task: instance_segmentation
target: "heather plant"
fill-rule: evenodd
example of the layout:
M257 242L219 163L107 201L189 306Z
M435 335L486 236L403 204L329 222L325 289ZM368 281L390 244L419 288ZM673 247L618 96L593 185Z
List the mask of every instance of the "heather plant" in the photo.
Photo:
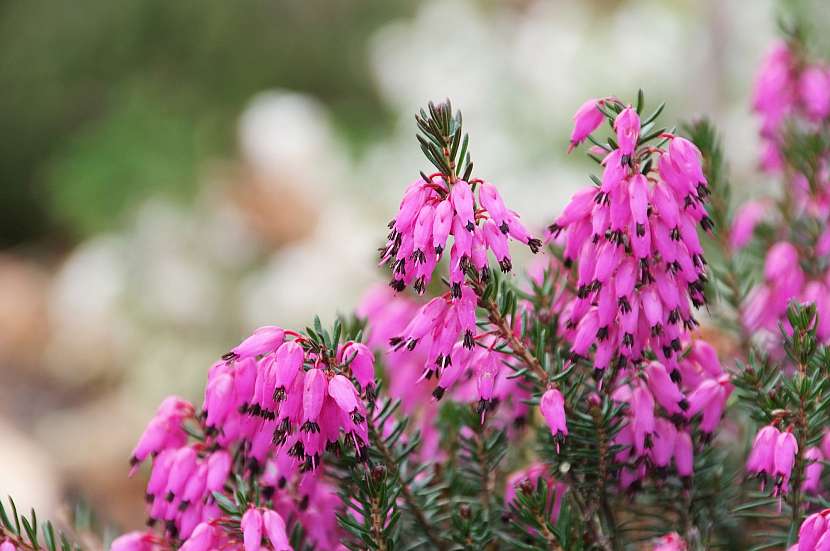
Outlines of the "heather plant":
M546 228L534 236L493 182L476 171L462 118L449 101L429 105L416 116L417 140L430 166L407 185L378 257L390 282L368 290L356 311L325 328L319 319L299 332L272 325L260 328L209 367L201 405L173 396L163 401L132 452L131 475L148 463L147 529L122 535L111 544L114 551L190 550L465 549L587 550L830 549L830 509L824 465L830 457L830 310L829 233L830 69L807 49L803 32L792 30L772 49L759 72L752 106L761 123L763 173L781 182L776 196L736 205L717 131L705 118L670 128L661 124L662 104L649 111L642 91L629 100L611 96L587 100L576 112L569 149L585 148L597 169ZM74 548L47 523L39 536L36 516L22 517L0 507L0 550ZM533 258L523 271L512 261L511 246L526 246Z

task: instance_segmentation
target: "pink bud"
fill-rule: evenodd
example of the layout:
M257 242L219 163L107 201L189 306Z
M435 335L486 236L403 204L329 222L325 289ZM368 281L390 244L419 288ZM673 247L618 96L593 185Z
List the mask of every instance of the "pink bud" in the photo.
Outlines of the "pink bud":
M571 136L570 141L569 151L582 142L589 135L599 127L603 120L604 116L597 106L603 100L594 99L590 99L581 105L573 117L574 125Z
M692 344L690 357L700 365L709 376L718 377L724 373L720 363L716 350L707 342L701 339L695 339Z
M262 538L263 520L261 512L255 508L249 508L242 517L240 524L243 534L244 547L245 551L260 551Z
M473 206L473 196L469 184L462 180L458 180L452 187L450 194L450 199L455 210L457 216L461 223L463 228L470 232L472 231L475 225Z
M414 257L417 262L424 262L426 254L432 255L432 233L434 218L434 207L428 204L422 207L418 215L413 232L413 241Z
M598 312L593 308L580 322L570 351L577 356L585 356L595 339L599 328Z
M507 238L499 229L494 221L488 220L484 226L484 235L488 247L493 253L501 268L502 272L507 272L511 270L512 266L509 251Z
M657 402L670 414L680 414L682 407L687 406L683 395L671 379L664 366L658 362L650 362L646 368L647 383Z
M207 464L202 462L197 468L193 475L189 478L181 494L181 501L189 504L198 503L204 497L206 485L207 473Z
M433 250L437 252L443 251L446 246L446 242L452 226L453 214L453 207L449 200L442 200L435 209L432 232L433 238Z
M479 202L484 209L488 211L491 219L496 223L497 227L501 228L506 221L508 212L500 195L497 189L493 184L486 182L479 183Z
M286 526L282 517L276 512L267 508L263 514L263 525L268 538L275 551L293 551L293 548L290 546L286 532Z
M302 410L303 414L302 418L303 424L303 429L307 432L319 432L319 427L316 422L320 412L327 390L327 382L326 377L322 370L315 368L307 370L304 377Z
M577 192L573 195L561 214L557 219L551 231L565 228L578 221L589 216L594 205L594 198L598 190L592 187L587 187Z
M830 112L830 75L824 67L812 66L807 68L802 72L798 83L800 98L809 116L814 120L819 121L827 117Z
M343 362L348 364L353 376L364 389L369 385L373 384L375 375L374 368L374 356L370 349L364 344L351 342L344 347L342 355Z
M630 411L634 433L634 446L635 450L638 455L643 455L646 447L646 439L655 431L654 402L653 396L643 385L637 385L632 392L630 407Z
M774 456L774 475L783 477L785 481L789 479L795 460L798 449L798 445L794 435L790 431L779 433L776 442Z
M550 429L553 436L558 440L568 435L568 431L564 406L564 399L560 391L555 388L551 388L544 393L540 401L540 409L545 420Z
M806 461L805 476L802 486L802 491L810 493L817 493L821 488L821 477L823 469L822 461L824 457L820 450L816 447L812 447L807 449L804 456Z
M477 378L477 389L480 400L489 400L492 398L499 370L499 365L494 352L489 352L484 360L477 362L476 366Z
M425 181L420 179L409 186L402 199L395 221L394 229L400 233L404 233L410 230L421 207L428 197L428 190L424 187Z
M238 358L254 357L276 350L283 341L284 337L284 330L276 326L267 326L259 328L251 335L230 351Z
M798 253L795 247L787 241L782 241L773 245L769 250L766 257L764 268L764 272L765 278L769 281L773 281L785 278L788 272L798 265Z
M735 214L730 232L730 247L735 251L742 249L750 240L758 223L762 220L767 210L767 206L763 203L758 201L750 201L741 206Z
M681 137L675 137L670 140L668 152L672 162L679 172L691 182L695 187L699 184L707 182L703 172L702 163L702 156L698 148L690 141Z
M636 147L639 136L640 126L640 120L635 110L631 107L627 107L620 112L615 119L614 126L620 151L624 155L631 155Z
M233 379L231 375L223 373L208 383L205 393L205 408L207 412L206 424L210 427L220 426L232 409L234 404L233 383Z
M674 459L677 472L680 477L690 477L693 473L693 449L691 437L687 431L678 431L675 441Z
M772 474L774 467L774 456L776 444L780 435L778 429L770 425L767 425L759 430L754 440L746 465L746 470L751 473L758 474L765 473Z
M667 467L674 453L675 443L677 432L676 428L673 423L663 418L657 418L655 422L655 432L652 446L650 453L655 466L660 467Z
M296 341L288 341L278 348L274 357L274 364L276 368L276 376L275 380L276 388L286 388L294 379L296 375L302 368L304 360L304 352L301 345Z
M328 388L328 393L342 410L347 413L351 413L356 410L358 406L357 401L357 393L351 381L342 375L337 374L329 381Z
M208 462L208 466L206 486L207 490L212 492L222 490L225 482L230 472L231 464L231 457L227 451L223 450L218 450L210 455Z
M125 534L114 540L111 545L110 551L153 551L153 535L148 532L136 532L138 531ZM13 546L4 548L0 547L0 551L15 551L15 547ZM2 545L5 545L10 542L6 542Z
M799 530L797 551L814 551L816 543L826 533L827 523L827 508L824 511L812 514L803 521Z
M171 468L166 488L166 492L179 496L187 483L190 477L195 473L197 465L197 458L195 450L191 447L187 446L178 450Z
M195 527L190 535L180 548L180 551L209 551L214 548L214 530L213 526L206 522L202 522Z

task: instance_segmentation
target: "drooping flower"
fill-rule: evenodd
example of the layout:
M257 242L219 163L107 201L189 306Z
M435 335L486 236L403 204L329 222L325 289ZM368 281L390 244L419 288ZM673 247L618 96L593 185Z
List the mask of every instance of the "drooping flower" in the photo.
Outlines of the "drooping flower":
M568 435L568 431L564 406L564 398L559 390L555 388L549 388L542 396L540 402L540 409L545 420L557 444L557 449L560 443Z
M808 516L802 523L799 529L798 541L794 548L798 551L823 551L830 546L830 509L825 509Z
M508 246L508 237L525 244L535 253L542 243L531 236L515 212L507 208L494 185L481 180L449 182L437 174L426 181L422 178L412 183L404 194L397 216L389 225L390 231L386 245L381 251L381 264L389 264L394 275L390 285L398 292L411 284L419 294L423 294L432 279L434 270L445 251L449 250L450 281L454 298L459 298L465 270L472 265L486 277L486 259L488 250L492 253L502 270L506 272L511 270L512 264ZM448 247L448 238L453 237L453 245ZM478 187L478 201L474 194Z
M604 116L598 107L605 101L601 99L590 99L581 105L574 115L574 125L570 139L569 152L583 141L598 128L604 119Z
M135 531L123 535L113 540L110 547L111 551L152 551L157 548L154 543L156 539L152 533L148 532L141 532ZM16 551L16 547L6 540L0 548L0 551Z

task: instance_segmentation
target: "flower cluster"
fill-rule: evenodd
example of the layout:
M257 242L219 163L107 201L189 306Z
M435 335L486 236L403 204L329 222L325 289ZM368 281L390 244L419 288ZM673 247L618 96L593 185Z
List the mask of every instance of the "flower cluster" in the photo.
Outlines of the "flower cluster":
M693 476L694 452L693 435L699 433L702 441L709 440L720 421L732 388L727 375L723 372L714 350L706 341L696 340L690 345L688 355L678 362L674 376L659 362L651 361L636 375L630 377L628 382L617 387L613 394L614 400L627 405L627 421L614 439L622 447L614 459L623 465L620 484L625 488L630 488L645 477L650 468L659 473L665 473L673 461L676 475L687 478Z
M488 250L493 254L502 271L507 272L513 268L508 245L508 237L525 244L535 253L541 247L541 241L532 237L520 220L518 214L506 207L497 189L493 184L480 180L450 182L440 175L434 175L428 180L421 178L410 184L405 193L396 216L389 224L390 232L386 246L381 249L381 264L390 263L394 276L390 284L398 292L410 284L422 295L432 279L433 273L447 246L449 236L453 237L449 258L449 280L454 298L461 298L466 268L473 266L485 280L488 272Z
M818 312L817 333L818 338L823 341L830 339L830 271L813 278L809 277L802 267L802 256L794 245L787 241L781 241L774 244L767 253L764 265L764 280L752 289L745 302L742 314L744 326L750 331L764 330L777 332L779 324L783 323L786 328L791 329L786 316L787 306L793 301L804 303L814 303Z
M787 493L789 489L789 482L795 462L798 446L796 439L791 430L781 432L774 425L767 425L759 430L756 436L749 456L746 465L747 472L762 478L762 485L765 484L767 475L774 481L774 494L779 495Z
M411 411L418 405L430 419L437 414L436 402L451 392L453 400L464 403L478 403L481 409L493 410L495 404L504 405L498 412L508 426L521 424L527 417L529 392L514 379L509 378L511 356L495 349L499 339L488 333L479 333L476 324L476 296L470 287L464 285L461 299L454 301L448 293L422 304L388 290L376 289L368 294L357 313L368 320L367 343L382 355L389 379L391 395L401 399L406 410ZM433 427L422 427L423 436L433 443L438 436Z
M566 263L577 262L577 298L570 306L564 321L572 341L573 357L586 357L595 344L594 367L603 371L615 360L622 364L639 361L648 347L674 372L682 339L697 323L691 312L690 301L696 308L704 304L705 262L696 227L711 228L711 222L703 206L708 190L697 147L682 137L666 134L667 149L642 144L640 119L635 109L617 104L618 114L612 118L617 140L606 151L603 174L598 186L578 192L549 229L553 237L566 232L564 255ZM582 111L577 120L578 136L588 136L602 120L596 113L600 106L595 103L593 110ZM657 168L653 167L655 154Z
M209 369L202 410L197 416L193 405L175 396L165 399L143 433L133 453L131 462L133 473L144 460L152 456L152 471L146 488L151 524L162 523L165 537L182 540L186 549L200 550L237 546L235 532L224 529L228 520L216 502L215 495L228 491L230 470L255 478L273 507L249 509L241 519L245 550L259 550L261 535L266 534L274 549L289 549L283 517L301 521L311 539L325 546L337 539L335 512L341 506L335 492L317 473L325 449L339 450L341 444L355 448L356 456L363 457L369 440L364 399L374 390L374 355L364 344L348 341L331 351L307 337L273 326L259 328ZM160 538L149 532L129 534L118 541L121 550L154 549ZM202 436L192 441L184 427L187 422L194 424Z
M782 42L774 45L767 54L757 78L754 91L753 108L759 115L762 121L761 134L764 145L762 165L766 170L776 171L782 168L783 162L781 148L783 144L782 130L789 117L798 116L813 125L824 122L830 115L830 69L822 63L808 63L800 59L788 44Z

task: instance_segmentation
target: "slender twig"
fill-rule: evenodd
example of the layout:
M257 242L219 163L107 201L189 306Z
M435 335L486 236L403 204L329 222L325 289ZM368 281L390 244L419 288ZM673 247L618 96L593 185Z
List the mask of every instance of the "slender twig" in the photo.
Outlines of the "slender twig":
M483 284L476 281L471 281L474 290L479 297L479 305L488 312L488 319L492 325L496 328L500 337L504 340L511 350L529 369L533 371L540 380L543 386L546 386L549 380L549 376L535 356L514 333L507 319L502 315L498 307L492 299L482 299L483 291Z
M540 527L540 532L548 544L551 551L564 551L564 548L559 544L558 539L548 526L548 523L544 516L541 512L534 511L534 517Z
M383 521L386 517L386 512L381 510L380 504L378 498L371 498L371 507L370 518L372 527L372 531L378 551L386 551L387 549L385 539L383 533Z

